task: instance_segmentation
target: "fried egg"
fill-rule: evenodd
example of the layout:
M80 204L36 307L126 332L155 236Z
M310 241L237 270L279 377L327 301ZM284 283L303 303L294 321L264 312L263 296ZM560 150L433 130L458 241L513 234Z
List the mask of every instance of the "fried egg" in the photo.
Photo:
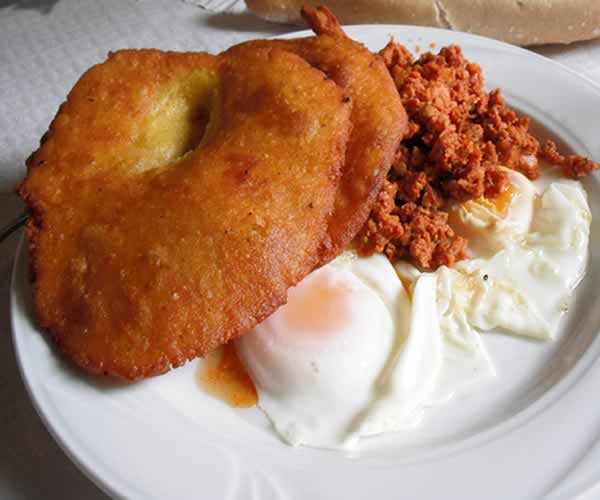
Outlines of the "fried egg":
M591 217L591 213L584 190L579 182L553 177L548 173L544 181L531 182L521 174L511 171L512 199L503 210L498 209L492 200L475 200L454 207L450 210L453 227L458 234L468 238L472 247L472 258L460 263L453 268L441 267L434 273L437 277L437 304L442 336L458 346L468 347L480 331L497 331L542 340L554 339L559 326L561 317L567 309L574 289L584 275L587 258ZM421 274L408 264L400 264L395 267L405 280L412 281Z
M300 444L332 448L353 445L359 437L412 426L430 400L439 372L441 357L441 349L437 315L431 313L430 307L435 307L435 279L426 276L414 287L412 303L390 262L382 254L360 259L352 252L346 252L331 263L314 272L288 293L288 302L253 331L236 341L238 353L255 384L259 395L258 405L264 411L283 440L293 445Z

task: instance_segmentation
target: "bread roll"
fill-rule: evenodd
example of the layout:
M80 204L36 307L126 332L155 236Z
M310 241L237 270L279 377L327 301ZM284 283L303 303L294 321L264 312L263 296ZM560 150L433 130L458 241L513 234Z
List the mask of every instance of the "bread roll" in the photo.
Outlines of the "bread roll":
M600 0L322 0L245 0L248 7L256 14L272 21L301 23L300 11L301 5L327 5L343 24L383 23L388 24L407 24L438 27L479 34L519 45L536 45L550 43L566 43L600 37Z

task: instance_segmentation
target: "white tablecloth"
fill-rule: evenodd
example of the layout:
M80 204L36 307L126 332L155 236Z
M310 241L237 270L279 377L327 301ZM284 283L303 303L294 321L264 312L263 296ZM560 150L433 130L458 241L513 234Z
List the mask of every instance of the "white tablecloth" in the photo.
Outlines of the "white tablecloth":
M165 49L217 51L245 39L277 35L295 29L264 22L247 13L215 14L179 0L0 0L0 226L20 213L22 206L13 193L14 186L24 174L24 160L35 147L61 101L83 70L103 58L108 51L124 47L157 47ZM14 236L0 247L0 499L106 499L105 495L80 473L59 448L45 429L31 404L19 375L10 338L7 283L18 236ZM566 65L600 85L600 40L565 46L546 46L535 51Z

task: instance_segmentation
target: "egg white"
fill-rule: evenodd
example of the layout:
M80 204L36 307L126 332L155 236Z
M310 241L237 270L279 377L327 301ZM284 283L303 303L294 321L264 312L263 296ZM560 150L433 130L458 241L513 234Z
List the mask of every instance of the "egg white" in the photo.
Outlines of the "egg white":
M413 306L402 284L389 261L382 254L360 259L349 251L333 262L314 272L288 293L288 303L250 333L237 340L238 352L257 388L259 396L258 405L268 416L278 434L289 444L336 448L353 446L360 437L414 425L425 405L429 404L440 366L440 342L437 315L431 313L430 306L435 307L435 278L424 278L415 288ZM325 297L319 304L309 304L312 310L303 310L308 295ZM332 322L326 319L329 314L336 319Z
M478 257L490 257L527 233L533 216L534 206L534 201L537 195L536 186L523 175L513 170L506 169L512 186L510 202L505 211L501 213L494 202L483 198L472 200L462 203L451 203L448 207L449 223L456 233L468 239L471 254Z

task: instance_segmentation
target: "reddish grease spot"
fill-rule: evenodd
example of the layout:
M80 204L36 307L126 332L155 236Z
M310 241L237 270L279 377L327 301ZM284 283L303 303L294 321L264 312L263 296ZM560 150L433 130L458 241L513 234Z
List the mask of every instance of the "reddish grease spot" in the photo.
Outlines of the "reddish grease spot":
M256 389L244 366L238 356L233 343L230 343L208 354L200 364L198 372L198 382L208 393L236 408L248 408L256 405L258 399Z
M249 180L251 177L253 169L257 166L258 162L256 158L250 155L231 153L225 157L228 164L226 172L236 184L241 184Z

